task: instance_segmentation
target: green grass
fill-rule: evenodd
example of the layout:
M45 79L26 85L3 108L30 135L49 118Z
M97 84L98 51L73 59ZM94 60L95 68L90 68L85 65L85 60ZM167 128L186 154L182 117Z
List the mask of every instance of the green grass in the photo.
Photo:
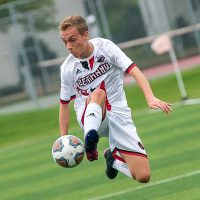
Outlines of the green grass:
M105 138L101 139L99 146L99 160L93 163L88 162L86 159L78 166L72 169L64 169L55 164L51 156L51 148L53 143L58 136L58 107L39 111L35 111L11 115L0 116L0 191L0 200L33 200L37 199L46 200L85 200L94 197L122 191L128 188L133 188L133 190L120 195L115 196L105 199L110 200L130 200L134 199L143 200L177 200L200 199L200 174L157 185L142 188L134 190L136 188L143 185L135 182L121 173L116 180L111 181L106 178L104 174L104 168L103 149L107 146L108 142ZM160 112L153 112L139 111L146 108L143 97L136 86L131 86L124 88L126 89L128 101L131 108L138 111L133 113L134 121L149 155L152 172L152 183L192 172L200 169L200 162L199 155L200 147L199 143L200 117L200 105L191 105L175 107L172 114L167 116ZM163 98L171 102L179 101L180 97L176 87L176 83L173 76L169 76L161 79L153 80L151 84L157 94ZM200 98L199 88L199 78L200 70L198 68L184 72L184 76L185 82L189 95L194 98ZM83 138L73 112L72 116L70 132L71 133Z
M167 101L172 102L176 102L180 100L181 98L180 92L177 83L176 77L173 75L168 75L170 76L155 79L150 82L152 88L156 96ZM200 67L190 70L184 71L182 74L183 79L186 91L189 98L199 98L200 96ZM135 110L139 109L143 109L146 104L146 102L142 93L138 87L136 86L133 87L127 86L125 88L129 105L131 107Z

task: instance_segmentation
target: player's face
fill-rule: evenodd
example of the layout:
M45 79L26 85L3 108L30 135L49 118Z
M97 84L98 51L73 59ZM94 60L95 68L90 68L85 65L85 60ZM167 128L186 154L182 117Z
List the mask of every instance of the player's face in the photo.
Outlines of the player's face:
M82 36L78 31L77 28L73 26L69 26L66 30L60 32L61 38L62 39L64 43L66 48L70 51L71 54L77 58L84 58L90 56L88 55L89 47L88 34L87 30Z

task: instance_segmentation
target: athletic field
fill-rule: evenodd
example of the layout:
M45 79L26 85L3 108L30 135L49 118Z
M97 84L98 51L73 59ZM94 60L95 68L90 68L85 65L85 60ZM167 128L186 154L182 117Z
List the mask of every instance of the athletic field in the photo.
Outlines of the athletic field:
M103 151L108 144L106 139L101 139L99 145L99 160L91 163L85 159L80 165L72 169L65 169L55 164L51 156L51 148L54 141L59 135L58 122L58 107L45 110L28 112L24 113L0 116L0 200L101 200L99 199L111 200L200 200L200 137L199 133L200 127L200 105L198 100L197 104L185 105L181 103L175 103L179 101L180 97L177 87L176 81L174 76L168 76L164 78L153 80L151 84L157 96L173 103L173 113L170 115L165 115L161 112L148 110L142 96L137 87L132 85L126 87L127 96L129 104L133 111L133 118L143 142L149 155L152 173L152 178L150 184L139 184L122 174L119 174L115 180L108 180L104 174L105 165L103 155ZM200 73L199 67L183 73L184 80L188 96L194 99L200 98L200 85L199 81ZM83 138L75 119L74 112L72 115L70 133Z

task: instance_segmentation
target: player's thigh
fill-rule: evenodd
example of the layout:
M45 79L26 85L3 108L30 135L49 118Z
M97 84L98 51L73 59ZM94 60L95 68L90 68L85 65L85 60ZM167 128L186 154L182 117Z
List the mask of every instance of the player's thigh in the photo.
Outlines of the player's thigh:
M120 153L122 157L125 161L127 164L132 175L135 179L142 179L149 178L150 176L150 166L148 158L144 156L138 156L134 155L126 154L120 152Z

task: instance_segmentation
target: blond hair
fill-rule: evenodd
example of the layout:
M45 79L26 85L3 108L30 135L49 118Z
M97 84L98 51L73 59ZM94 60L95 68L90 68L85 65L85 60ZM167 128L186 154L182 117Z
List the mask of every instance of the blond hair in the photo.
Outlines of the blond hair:
M59 25L59 30L61 31L65 31L68 27L73 26L77 28L78 32L82 35L87 31L88 31L88 27L87 23L83 17L76 15L78 16L68 16L61 21Z

